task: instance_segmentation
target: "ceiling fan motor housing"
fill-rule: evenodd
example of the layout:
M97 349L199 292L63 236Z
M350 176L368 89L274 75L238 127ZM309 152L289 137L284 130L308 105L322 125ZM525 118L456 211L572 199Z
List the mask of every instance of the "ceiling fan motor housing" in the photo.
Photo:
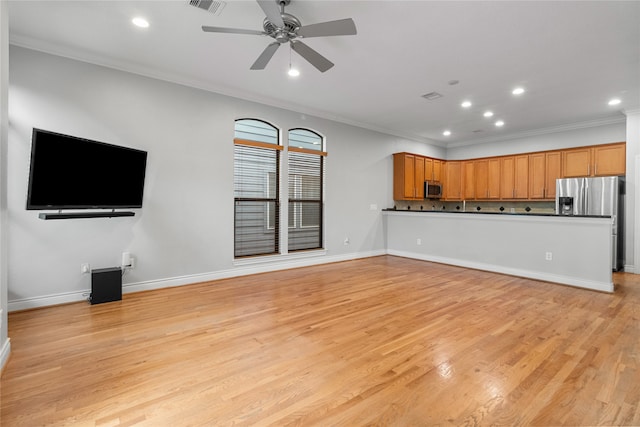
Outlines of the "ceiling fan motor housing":
M285 43L298 37L296 31L301 27L301 23L299 19L292 15L282 11L281 16L285 24L283 28L278 27L266 18L263 23L263 26L265 33L280 43Z

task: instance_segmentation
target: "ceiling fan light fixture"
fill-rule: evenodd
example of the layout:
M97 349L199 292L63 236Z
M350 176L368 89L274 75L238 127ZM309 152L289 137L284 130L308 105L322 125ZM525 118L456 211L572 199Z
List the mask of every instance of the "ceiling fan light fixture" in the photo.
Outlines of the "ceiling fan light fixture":
M131 22L136 26L140 28L148 28L150 24L149 23L145 18L139 17L134 17Z
M300 74L299 70L298 70L295 68L290 67L288 71L288 75L291 77L298 77Z

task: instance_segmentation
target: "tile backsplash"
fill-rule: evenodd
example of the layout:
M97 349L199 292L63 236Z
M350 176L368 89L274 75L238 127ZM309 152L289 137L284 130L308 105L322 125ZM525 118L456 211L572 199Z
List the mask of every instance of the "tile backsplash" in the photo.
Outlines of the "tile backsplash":
M435 200L424 200L422 201L394 201L395 208L399 210L434 210L447 212L460 211L475 212L473 211L488 212L530 213L538 213L551 214L555 213L555 201L478 201L456 202L447 202Z

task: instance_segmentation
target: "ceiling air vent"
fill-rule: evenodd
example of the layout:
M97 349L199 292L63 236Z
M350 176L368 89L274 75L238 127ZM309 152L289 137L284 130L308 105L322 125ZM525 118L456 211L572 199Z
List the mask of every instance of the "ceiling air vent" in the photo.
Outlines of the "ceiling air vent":
M209 12L215 15L219 15L226 4L227 3L223 1L203 0L189 0L190 5Z
M439 98L443 97L443 95L439 93L435 92L432 92L422 95L422 97L428 100L435 100Z

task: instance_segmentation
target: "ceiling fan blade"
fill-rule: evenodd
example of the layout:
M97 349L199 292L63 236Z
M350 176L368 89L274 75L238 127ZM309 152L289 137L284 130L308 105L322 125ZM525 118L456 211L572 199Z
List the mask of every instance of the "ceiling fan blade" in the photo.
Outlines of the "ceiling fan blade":
M252 70L263 70L271 59L276 51L281 44L277 42L272 42L274 43L269 44L258 58L250 68Z
M324 72L328 70L335 65L327 59L316 51L307 45L302 42L298 41L291 41L291 48L299 54L310 63L320 71Z
M202 26L202 30L206 32L229 33L236 34L259 35L266 35L265 31L251 30L231 28L220 27L206 26Z
M275 0L258 0L257 1L265 14L268 20L275 25L280 28L285 27L284 22L281 16L281 12L279 7Z
M349 18L346 19L331 21L304 26L299 29L297 33L300 36L305 38L314 37L334 36L351 35L356 35L357 33L356 27L353 19Z

